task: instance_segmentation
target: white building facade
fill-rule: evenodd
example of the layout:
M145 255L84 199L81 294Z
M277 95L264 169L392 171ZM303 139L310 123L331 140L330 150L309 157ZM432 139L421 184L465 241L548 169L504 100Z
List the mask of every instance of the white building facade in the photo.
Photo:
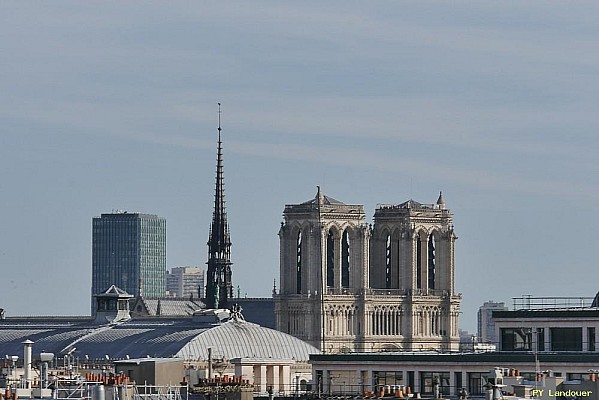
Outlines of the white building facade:
M432 394L435 376L440 384L443 397L457 396L463 387L473 396L484 395L487 373L496 366L513 370L528 386L544 388L546 378L555 378L581 388L596 383L599 363L599 303L597 299L591 303L592 298L538 298L524 297L521 301L515 300L515 311L497 310L492 312L495 325L495 333L498 338L498 351L477 351L473 349L468 352L445 354L434 352L405 352L330 354L315 355L310 357L313 368L313 382L318 385L321 393L339 395L351 395L369 392L379 394L380 389L390 386L410 387L411 393ZM589 399L599 399L599 392L593 392Z
M492 317L493 311L506 311L508 309L503 302L486 301L479 309L477 314L478 330L478 342L493 344L497 345L499 340L495 328L495 323Z
M191 266L186 266L184 267L173 267L170 272L167 272L166 283L169 296L178 297L185 297L204 298L205 286L205 271L199 267Z
M543 388L544 377L539 381L539 374L548 375L572 382L583 382L589 380L589 370L596 370L599 360L599 356L591 353L546 353L535 355L530 353L510 353L496 352L435 354L402 352L394 353L324 354L310 356L313 372L313 383L322 394L340 396L351 396L365 394L372 397L388 387L401 387L406 393L408 386L410 392L429 396L433 395L433 383L436 378L440 385L440 392L443 398L456 398L464 387L472 397L484 396L488 373L497 367L516 370L521 383ZM592 398L597 399L597 394Z
M527 352L541 353L546 352L564 352L599 353L599 347L599 308L585 308L583 309L534 310L498 311L493 312L493 317L500 351ZM599 356L597 360L599 366Z

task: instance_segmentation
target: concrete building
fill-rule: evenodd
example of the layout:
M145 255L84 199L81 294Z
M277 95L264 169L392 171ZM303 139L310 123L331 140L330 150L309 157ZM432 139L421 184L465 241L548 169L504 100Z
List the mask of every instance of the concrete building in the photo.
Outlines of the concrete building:
M457 238L454 233L452 216L441 194L435 204L423 204L410 200L398 205L379 205L375 212L373 229L366 224L363 206L346 204L323 194L319 188L315 198L300 204L286 205L280 230L280 292L275 295L277 328L309 343L325 352L418 351L430 350L457 351L459 346L458 322L461 294L456 294L454 286L454 243Z
M478 329L477 334L478 336L477 341L480 343L484 343L497 344L499 339L496 334L495 325L492 315L493 311L504 311L508 309L503 302L486 301L479 309L477 315Z
M592 392L596 387L599 359L599 297L538 297L524 296L514 299L514 310L496 310L492 311L499 351L478 352L476 348L461 353L415 352L358 353L350 354L323 354L311 356L310 361L313 367L313 382L318 383L321 393L342 394L347 395L379 391L385 385L400 385L409 386L411 391L427 395L432 394L434 377L440 382L443 397L458 395L461 388L466 388L471 395L483 395L488 372L496 367L517 370L520 384L541 389L549 387L545 385L547 379L556 378L570 389L577 386L581 389L591 387ZM599 393L594 392L589 398L597 399Z
M411 392L429 396L433 395L433 383L436 378L440 384L440 393L442 398L457 398L462 388L466 389L471 396L481 396L485 394L488 373L496 367L517 370L521 383L532 387L543 388L545 381L537 382L537 374L544 372L571 382L576 381L580 382L588 380L590 369L596 370L599 362L599 355L595 353L548 353L540 354L536 357L531 353L490 352L482 353L462 353L388 352L383 353L331 354L312 355L310 359L313 371L313 382L321 393L335 395L358 395L370 392L377 394L386 387L393 386L409 387Z
M185 297L204 298L205 294L205 271L198 267L186 266L184 267L173 267L170 272L167 272L166 281L167 290L169 296L178 297Z
M92 297L91 306L93 315L96 305L93 295L104 291L112 285L116 285L134 296L142 294L150 296L164 296L166 292L165 276L166 272L166 220L156 215L149 214L131 213L119 211L93 218L92 227Z
M172 358L150 358L146 357L145 358L118 360L114 363L116 371L123 371L133 384L156 385L166 387L170 385L177 385L185 375L184 363L182 359Z
M593 298L543 297L535 297L525 296L520 299L515 299L515 310L511 311L504 310L491 312L500 351L527 352L534 352L540 354L546 352L566 352L597 353L599 340L599 308L597 304L591 304Z

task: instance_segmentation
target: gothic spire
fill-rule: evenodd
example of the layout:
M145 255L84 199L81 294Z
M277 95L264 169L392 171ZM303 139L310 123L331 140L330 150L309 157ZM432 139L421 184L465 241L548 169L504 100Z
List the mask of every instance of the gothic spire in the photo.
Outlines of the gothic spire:
M229 231L225 206L224 191L224 178L221 135L221 116L220 103L218 103L219 107L218 114L218 135L217 154L216 177L213 217L210 232L210 239L208 244L210 249L210 254L214 253L219 258L225 258L230 244Z
M208 265L206 289L206 303L208 308L226 308L228 305L228 299L232 298L232 292L230 250L231 244L225 206L224 189L224 178L221 133L221 114L220 103L218 103L218 130L216 178L213 216L209 234L208 249Z

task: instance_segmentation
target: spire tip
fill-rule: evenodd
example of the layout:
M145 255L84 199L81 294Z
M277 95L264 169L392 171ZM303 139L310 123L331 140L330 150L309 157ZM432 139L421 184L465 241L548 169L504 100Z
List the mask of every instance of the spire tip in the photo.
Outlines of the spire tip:
M221 113L222 115L221 108L221 104L222 103L218 102L218 126L219 142L220 142L221 127Z

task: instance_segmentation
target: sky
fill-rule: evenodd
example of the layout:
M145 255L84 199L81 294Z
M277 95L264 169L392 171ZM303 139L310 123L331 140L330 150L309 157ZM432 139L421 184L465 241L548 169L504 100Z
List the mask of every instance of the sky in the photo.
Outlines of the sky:
M595 282L599 192L599 23L597 2L459 1L318 1L136 2L23 1L0 3L0 201L0 306L9 315L88 315L91 284L91 218L115 209L157 214L167 219L167 266L204 265L213 203L216 152L217 102L221 102L227 207L232 241L233 283L246 296L269 296L280 271L278 233L284 206L313 199L318 184L327 195L347 203L364 205L370 223L376 204L400 203L409 199L433 204L442 190L448 208L452 209L456 234L456 291L463 293L461 328L476 331L476 309L486 300L504 301L509 307L518 296L594 296L599 289Z

